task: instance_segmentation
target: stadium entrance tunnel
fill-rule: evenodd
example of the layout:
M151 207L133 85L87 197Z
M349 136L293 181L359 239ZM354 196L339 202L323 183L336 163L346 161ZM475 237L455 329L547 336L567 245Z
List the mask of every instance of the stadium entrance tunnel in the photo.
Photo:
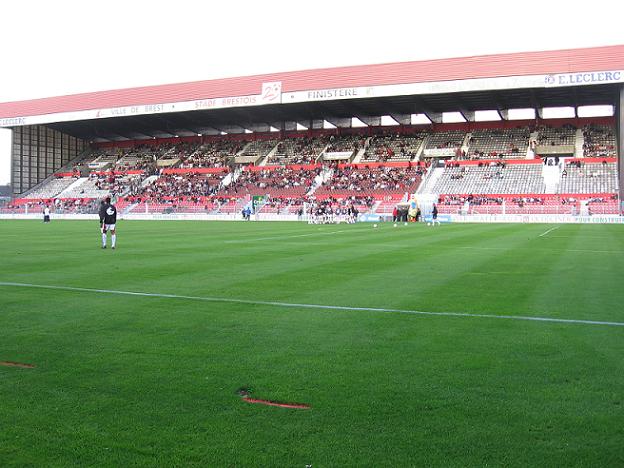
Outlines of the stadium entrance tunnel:
M260 404L268 406L273 406L285 408L300 409L311 409L310 405L303 403L283 402L271 400L259 399L251 397L252 389L248 387L240 387L236 392L245 402L253 404Z
M0 361L0 366L10 367L25 368L32 369L30 368L35 368L35 366L31 364L15 362L11 361Z

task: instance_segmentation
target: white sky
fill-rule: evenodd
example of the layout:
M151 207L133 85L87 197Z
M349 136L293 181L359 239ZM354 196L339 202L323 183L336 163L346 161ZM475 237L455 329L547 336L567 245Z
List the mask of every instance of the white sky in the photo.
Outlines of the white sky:
M33 1L0 2L2 46L0 50L0 102L128 87L326 67L406 61L500 53L624 44L624 2L597 0L591 2L528 0L504 3L478 0L424 2L413 0L316 0L312 2L274 1L153 1L110 0L103 2L61 0ZM8 181L8 153L5 132L0 132L0 185Z

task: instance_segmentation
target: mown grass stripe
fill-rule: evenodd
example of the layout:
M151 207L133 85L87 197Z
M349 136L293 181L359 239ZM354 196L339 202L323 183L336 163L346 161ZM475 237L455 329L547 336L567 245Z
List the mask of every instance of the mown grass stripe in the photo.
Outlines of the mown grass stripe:
M83 292L136 296L215 302L234 303L256 305L266 305L291 308L305 308L330 310L361 311L418 315L480 318L503 319L559 323L610 326L624 326L624 322L617 322L574 319L565 319L548 317L512 315L478 314L459 312L441 312L369 307L362 307L282 302L203 296L195 296L171 294L102 289L94 288L83 288L66 286L33 284L29 283L0 282L0 286Z

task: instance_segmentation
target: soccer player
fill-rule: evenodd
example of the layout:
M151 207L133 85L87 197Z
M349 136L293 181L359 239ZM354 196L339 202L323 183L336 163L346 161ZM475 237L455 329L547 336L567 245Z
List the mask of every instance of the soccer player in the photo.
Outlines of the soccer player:
M50 221L50 210L47 204L45 207L43 211L43 222L45 223L49 223Z
M107 196L100 206L99 215L102 237L102 249L106 249L107 237L107 233L110 229L111 235L111 248L115 250L116 244L116 232L115 230L117 211L116 207L111 202L111 198Z
M436 205L434 202L432 212L432 226L435 226L436 221L440 226L440 221L437 219L438 215L438 210Z

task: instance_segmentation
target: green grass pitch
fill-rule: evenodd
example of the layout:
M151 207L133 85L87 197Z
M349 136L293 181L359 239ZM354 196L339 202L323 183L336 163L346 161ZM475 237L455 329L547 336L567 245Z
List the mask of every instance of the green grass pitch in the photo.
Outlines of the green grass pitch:
M486 317L482 315L534 317L624 323L624 227L613 225L399 225L309 225L301 223L185 222L119 221L117 250L101 250L97 221L54 221L48 225L34 221L0 221L0 360L34 364L34 369L0 366L0 466L257 466L268 467L391 466L624 466L624 326ZM242 387L250 388L252 398L309 404L311 409L292 409L250 404L235 393ZM393 312L388 309L473 314L461 316L427 315ZM74 289L46 289L6 284L54 285ZM342 309L288 306L283 303L346 307ZM150 293L156 296L116 294L103 290Z

